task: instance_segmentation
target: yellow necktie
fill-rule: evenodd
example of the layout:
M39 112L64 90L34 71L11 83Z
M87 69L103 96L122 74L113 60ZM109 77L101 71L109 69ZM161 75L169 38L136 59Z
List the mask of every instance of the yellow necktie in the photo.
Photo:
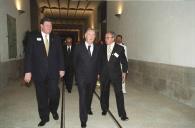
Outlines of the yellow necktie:
M45 36L45 47L47 55L48 55L49 51L49 42L46 34Z

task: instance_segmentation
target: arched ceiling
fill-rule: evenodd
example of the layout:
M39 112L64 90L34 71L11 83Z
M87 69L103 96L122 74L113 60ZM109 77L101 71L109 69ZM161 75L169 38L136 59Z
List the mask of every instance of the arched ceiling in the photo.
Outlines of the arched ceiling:
M46 16L56 18L72 18L70 19L76 18L74 19L81 18L87 18L91 15L92 15L94 10L97 9L98 6L100 2L100 1L81 0L80 0L37 0L38 5L42 13Z
M46 16L51 18L53 21L53 30L64 38L64 37L68 35L70 36L74 35L76 36L71 37L73 38L77 41L78 41L82 40L84 32L87 27L93 27L91 23L93 23L94 22L92 18L94 15L94 11L96 11L101 1L91 0L36 0L41 13L44 14L41 16ZM75 35L75 33L76 33L78 34Z

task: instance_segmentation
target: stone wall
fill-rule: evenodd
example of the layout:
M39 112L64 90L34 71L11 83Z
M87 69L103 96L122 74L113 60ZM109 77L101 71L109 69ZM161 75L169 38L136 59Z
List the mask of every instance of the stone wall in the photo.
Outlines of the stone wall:
M12 60L14 61L2 62L0 64L0 88L7 86L11 81L16 80L17 80L22 76L23 72L23 60Z
M146 61L129 60L129 73L128 77L130 84L130 85L153 89L162 94L180 102L184 103L193 107L195 107L195 68L186 67L170 65L157 63L145 62Z

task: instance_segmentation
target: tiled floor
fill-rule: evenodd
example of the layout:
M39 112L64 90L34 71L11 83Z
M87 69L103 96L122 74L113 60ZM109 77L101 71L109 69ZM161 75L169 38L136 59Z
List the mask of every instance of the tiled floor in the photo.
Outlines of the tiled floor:
M135 88L129 85L127 89L128 94L125 94L125 98L126 110L130 120L126 122L122 122L116 113L117 113L115 98L112 87L110 99L110 109L123 128L195 128L195 109L179 103L169 99L154 92L148 89ZM0 128L36 128L39 121L37 110L37 106L34 87L32 86L29 88L20 86L19 82L16 82L5 88L0 90ZM75 85L71 94L65 93L65 128L80 128L80 123L78 111L78 91ZM105 116L102 116L99 102L98 98L94 95L92 107L94 115L90 116L88 122L87 121L88 128L117 128L117 126L109 115ZM42 128L60 128L60 120L54 121L51 116L50 121L47 125ZM60 115L61 106L59 109L59 113ZM98 88L96 91L99 92Z

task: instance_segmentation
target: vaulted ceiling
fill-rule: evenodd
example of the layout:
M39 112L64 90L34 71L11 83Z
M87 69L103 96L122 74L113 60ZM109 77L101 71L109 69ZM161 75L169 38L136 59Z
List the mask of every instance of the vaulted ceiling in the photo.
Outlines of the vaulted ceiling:
M79 41L81 40L84 34L85 29L88 27L94 27L94 22L96 22L92 20L95 20L94 15L94 11L97 11L97 9L101 2L101 0L98 1L94 0L36 0L38 4L39 10L43 15L49 17L53 19L53 28L54 32L57 32L62 37L71 36L74 40Z
M37 0L38 5L41 10L42 13L46 16L57 18L88 18L92 13L98 6L100 2L99 1L81 0Z

